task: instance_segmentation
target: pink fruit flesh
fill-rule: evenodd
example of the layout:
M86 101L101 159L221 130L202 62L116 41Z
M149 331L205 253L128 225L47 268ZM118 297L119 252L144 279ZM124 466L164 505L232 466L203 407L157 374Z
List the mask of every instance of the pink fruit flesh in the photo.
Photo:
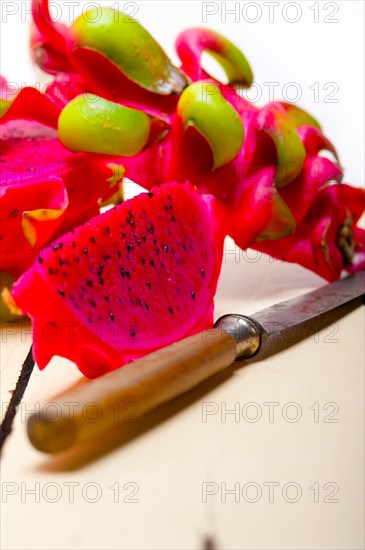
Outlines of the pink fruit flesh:
M54 355L60 355L75 361L82 372L89 377L96 377L148 352L211 326L213 319L213 301L222 259L223 228L218 231L214 211L216 207L213 199L203 198L189 183L183 184L165 184L148 193L140 195L93 219L60 239L51 247L44 249L38 260L13 287L13 297L17 305L32 317L33 323L35 357L40 368L44 368Z

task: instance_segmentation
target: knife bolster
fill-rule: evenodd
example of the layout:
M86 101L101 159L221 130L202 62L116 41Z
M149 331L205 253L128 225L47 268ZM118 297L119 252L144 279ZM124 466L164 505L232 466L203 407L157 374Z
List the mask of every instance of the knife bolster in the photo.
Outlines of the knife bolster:
M236 358L239 359L249 358L255 355L259 351L261 344L261 339L264 332L263 328L252 318L238 314L229 314L219 318L215 324L215 328L221 329L228 333L236 341Z

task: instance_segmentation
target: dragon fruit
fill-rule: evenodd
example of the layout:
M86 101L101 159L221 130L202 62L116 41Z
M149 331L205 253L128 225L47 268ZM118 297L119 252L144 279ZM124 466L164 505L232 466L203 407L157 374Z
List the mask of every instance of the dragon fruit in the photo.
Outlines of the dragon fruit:
M221 208L212 197L203 197L189 184L171 184L162 185L148 193L144 193L91 220L84 225L63 236L50 247L43 250L32 268L25 273L13 287L12 296L17 306L32 317L33 325L34 356L40 368L44 368L54 354L74 360L83 374L89 377L98 376L148 352L211 326L213 319L213 301L221 264L224 233L221 224L217 224L217 209ZM220 211L218 218L223 219Z
M1 82L2 108L0 120L1 125L0 202L1 211L0 230L0 271L4 280L8 281L24 272L33 262L41 248L76 225L80 224L99 213L100 205L111 200L116 201L120 198L120 188L124 173L124 169L115 159L99 155L81 154L73 154L60 143L56 129L59 111L52 102L36 90L29 87L22 90L15 96L11 96L6 82L3 78ZM6 310L5 304L1 303L1 320L13 319Z
M340 185L328 185L319 190L314 200L292 234L278 241L262 240L253 244L252 247L260 251L282 260L294 263L299 263L330 281L336 280L340 275L343 269L351 273L365 268L365 231L356 225L365 207L365 194L363 189L355 188L345 184Z
M162 138L151 144L137 155L119 158L131 179L146 188L168 181L190 181L203 193L211 193L229 209L231 222L227 231L241 248L257 247L277 257L279 248L276 243L288 244L287 237L302 234L302 224L307 215L315 211L311 207L319 193L329 185L334 185L343 178L335 148L323 134L315 120L296 106L275 102L257 110L238 101L232 101L232 94L226 97L227 89L209 80L194 83L184 90L179 99L171 127ZM326 249L317 240L310 261L307 254L280 253L280 259L297 262L330 280L337 279L343 269L356 269L358 255L346 260L337 244L336 230L327 233L330 247L337 250L336 257L344 261L329 261ZM75 148L74 126L78 126L78 104L81 99L77 98L66 106L60 119L59 129L64 145ZM356 222L361 212L342 209L343 216L336 215L338 232L345 222L354 236L354 251L362 248L362 231L353 223L349 225L346 221L351 215ZM77 136L79 150L87 151L90 131L87 126ZM101 115L94 109L87 125L94 126L100 123ZM351 202L351 187L342 187L342 200ZM307 237L295 241L297 246L308 248L309 241ZM334 156L333 160L321 156L321 150L327 150ZM92 151L101 151L95 140ZM332 192L324 195L331 201ZM103 152L115 152L114 148L107 149Z
M72 203L68 183L73 170L53 171L51 206L32 207L32 212L23 212L21 233L14 220L19 216L12 202L7 208L8 225L21 241L23 233L32 250L34 261L35 243L43 246L77 223L82 223L98 212L98 204L114 192L119 180L115 173L109 178L104 177L105 169L118 166L127 176L150 191L66 234L38 255L38 259L15 285L9 301L33 318L35 359L43 369L55 353L75 361L85 376L98 376L163 345L211 326L213 301L222 254L223 235L229 234L241 248L253 247L275 257L299 263L331 281L339 277L343 268L351 272L364 267L365 232L356 225L364 207L364 192L341 183L343 175L335 148L323 134L317 120L296 106L276 101L259 108L243 99L233 85L249 86L254 78L245 56L227 39L208 29L187 29L177 38L176 49L181 61L181 69L174 67L157 42L137 23L126 25L126 15L105 7L97 19L92 8L87 17L78 18L70 27L51 21L47 0L33 0L34 29L31 38L35 60L41 68L55 76L45 95L54 110L34 110L43 151L61 151L67 167L71 159L85 159L100 165L104 171L101 180L110 179L111 186L101 192L100 181L96 187L98 199L82 200L82 186L77 186ZM202 56L207 51L221 64L227 75L228 84L218 82L202 66ZM1 102L1 113L6 121L24 117L21 103L16 100ZM58 118L58 134L44 135ZM82 163L75 169L76 180L82 180L84 169ZM331 159L322 156L323 149L333 155ZM41 294L45 300L41 303L35 298ZM54 141L51 147L41 140Z
M147 189L167 181L191 181L202 192L211 193L229 209L231 222L228 232L241 248L256 247L284 260L301 263L329 280L338 278L343 268L352 271L361 267L364 233L356 224L363 204L362 194L347 186L337 187L343 176L335 148L323 134L316 120L294 105L277 102L258 108L242 98L232 85L250 86L253 80L252 71L245 57L235 45L216 32L205 28L193 28L182 32L176 40L176 50L181 61L180 72L172 71L181 85L173 89L166 84L170 77L162 78L162 90L154 72L142 68L140 53L146 51L151 39L140 26L125 30L138 51L133 51L126 43L113 40L124 14L105 9L101 22L90 23L92 17L76 20L70 29L51 21L47 0L33 0L33 7L37 31L33 43L39 65L57 76L48 93L64 106L79 93L96 84L98 94L107 99L142 109L147 113L164 120L168 128L138 154L131 157L120 157L129 178ZM226 72L228 84L219 83L202 67L202 55L207 52L215 58ZM327 228L326 217L331 209L335 212L330 231L317 229L319 237L311 237L309 216L314 216L316 226ZM69 146L73 128L66 116L61 126L64 145ZM88 151L86 128L83 136L78 134L76 150ZM156 70L164 71L170 62L159 50ZM333 159L322 157L321 150L332 152ZM67 107L70 117L74 115L73 107ZM345 226L348 234L344 242L342 236ZM353 207L355 194L359 206ZM338 207L340 195L344 208ZM327 207L323 207L323 200L329 201ZM185 88L189 78L192 84Z

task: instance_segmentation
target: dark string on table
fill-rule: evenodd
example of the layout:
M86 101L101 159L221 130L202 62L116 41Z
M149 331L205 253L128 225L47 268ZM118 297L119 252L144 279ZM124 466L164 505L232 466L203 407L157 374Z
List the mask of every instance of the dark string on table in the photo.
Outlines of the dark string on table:
M22 399L29 382L35 363L33 356L32 349L32 345L24 362L14 390L6 411L4 418L0 426L0 452L7 438L11 434L14 419L16 415L17 409Z

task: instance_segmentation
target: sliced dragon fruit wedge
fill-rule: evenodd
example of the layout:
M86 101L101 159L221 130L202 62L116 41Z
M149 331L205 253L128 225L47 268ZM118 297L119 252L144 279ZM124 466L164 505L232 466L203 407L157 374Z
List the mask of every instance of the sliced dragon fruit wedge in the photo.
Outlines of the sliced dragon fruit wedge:
M34 355L39 366L42 370L55 354L74 360L83 374L91 378L101 375L151 351L211 326L213 319L213 300L221 265L224 233L221 211L218 216L216 200L209 196L202 196L188 183L183 184L169 183L142 194L104 213L64 236L42 252L34 266L25 273L13 287L12 296L17 306L32 317L33 325Z

